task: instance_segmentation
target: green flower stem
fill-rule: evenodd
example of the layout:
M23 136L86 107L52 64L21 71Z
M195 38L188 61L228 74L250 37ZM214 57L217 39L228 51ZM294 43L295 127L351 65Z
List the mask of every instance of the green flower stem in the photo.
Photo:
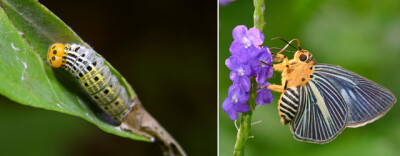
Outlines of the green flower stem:
M254 27L260 30L262 34L264 32L265 24L265 19L264 14L265 16L265 0L254 0L254 5L255 9L254 14Z
M251 83L252 85L250 89L250 98L248 102L246 103L250 106L250 110L247 112L242 114L240 125L240 127L237 134L237 138L236 143L234 149L234 155L237 156L243 156L244 154L244 148L248 138L249 140L249 136L251 127L251 122L253 111L255 107L256 92L257 88L257 84L255 80L255 77L251 77Z
M237 138L234 150L234 155L237 156L243 156L244 154L244 149L246 142L249 137L250 130L251 126L251 121L253 109L242 115L242 119L241 121L240 128L237 135L238 135Z
M244 154L245 145L250 136L251 122L253 111L255 107L255 103L257 87L257 84L255 80L255 77L251 77L251 84L252 84L249 94L250 92L250 98L247 104L250 106L250 110L247 112L242 114L240 125L240 127L237 134L237 138L234 149L234 155L237 156L243 156ZM255 11L254 14L254 27L258 29L263 33L264 32L265 22L264 18L265 10L265 4L264 0L254 0Z

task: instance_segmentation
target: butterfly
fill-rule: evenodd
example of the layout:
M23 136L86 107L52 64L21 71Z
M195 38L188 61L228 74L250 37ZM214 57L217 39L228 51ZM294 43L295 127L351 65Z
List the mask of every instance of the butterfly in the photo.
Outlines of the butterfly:
M310 52L300 48L300 43L298 39L294 39L289 42L282 40L288 44L275 54L274 62L282 62L273 65L273 69L282 73L282 85L270 85L266 87L271 90L282 93L278 105L279 114L283 125L290 124L290 129L296 139L302 141L316 143L326 143L331 141L337 137L346 127L361 127L378 119L387 113L396 101L396 99L392 92L376 83L341 67L328 64L323 64L317 63ZM293 59L289 60L286 56L281 54L293 41L297 41L298 45Z
M125 88L121 85L115 75L111 74L109 67L105 65L103 59L95 54L93 50L82 45L76 44L67 44L55 43L50 46L47 55L47 59L50 65L55 68L62 68L66 70L74 77L78 80L82 88L91 98L111 119L113 124L119 124L123 117L130 112L134 104L132 99L128 95Z

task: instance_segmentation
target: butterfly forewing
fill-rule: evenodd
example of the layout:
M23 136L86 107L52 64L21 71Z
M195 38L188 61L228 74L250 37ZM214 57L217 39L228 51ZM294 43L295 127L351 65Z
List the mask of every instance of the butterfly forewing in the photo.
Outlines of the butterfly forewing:
M297 87L300 93L299 110L292 123L291 124L291 129L297 139L304 141L319 143L323 143L328 142L335 138L345 127L347 119L347 107L345 101L342 97L338 91L334 86L329 80L318 73L314 72L311 77L313 77L308 83L302 86Z
M316 64L314 72L320 74L324 77L330 82L334 84L335 87L340 93L346 102L348 109L349 119L346 125L348 127L357 127L362 126L375 120L379 118L385 114L392 106L396 102L396 98L394 96L390 91L383 87L357 74L347 70L340 67L327 64Z

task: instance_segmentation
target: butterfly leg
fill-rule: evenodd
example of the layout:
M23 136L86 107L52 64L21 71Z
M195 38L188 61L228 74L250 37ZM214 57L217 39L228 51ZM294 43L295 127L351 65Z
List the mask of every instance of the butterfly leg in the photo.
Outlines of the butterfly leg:
M257 88L258 90L261 89L266 88L272 91L279 92L283 92L284 91L284 87L282 85L270 84L272 85L264 86L263 86L259 88Z
M260 87L263 88L267 88L272 91L279 92L283 92L284 91L284 87L280 85L272 84L273 85L269 85L265 87Z
M273 57L273 62L281 62L285 59L287 59L287 57L285 55L281 54L276 54L274 58Z
M289 67L288 62L289 62L287 57L286 56L281 54L277 54L276 58L274 58L274 61L277 62L281 62L283 63L275 64L273 67L274 70L280 72L282 72Z
M284 55L280 54L276 54L275 59L274 57L274 62L281 62L283 63L275 64L273 67L274 70L280 72L284 72L284 70L288 68L288 58ZM278 92L282 92L286 89L284 85L286 85L287 84L281 85L272 84L258 89L267 88L272 91Z

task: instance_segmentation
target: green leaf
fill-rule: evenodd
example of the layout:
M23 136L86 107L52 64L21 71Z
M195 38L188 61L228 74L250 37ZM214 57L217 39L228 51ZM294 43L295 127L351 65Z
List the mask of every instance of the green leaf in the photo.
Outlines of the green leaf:
M71 76L61 69L52 69L46 60L47 49L51 44L56 42L65 43L75 43L89 46L66 25L46 8L34 0L0 0L0 81L0 93L12 100L25 105L52 110L80 117L96 125L103 130L110 133L135 140L150 141L149 139L120 129L101 120L96 116L91 103L87 96L85 96L76 81ZM111 71L127 89L132 98L137 96L131 87L121 75L105 60L105 64L109 66Z

